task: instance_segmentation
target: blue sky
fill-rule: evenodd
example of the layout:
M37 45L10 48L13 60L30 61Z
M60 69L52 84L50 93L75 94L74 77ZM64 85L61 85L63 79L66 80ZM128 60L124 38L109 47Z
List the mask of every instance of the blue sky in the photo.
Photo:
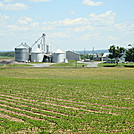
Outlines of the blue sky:
M53 50L56 49L53 45L54 44L63 50L82 50L86 47L86 50L92 50L93 48L98 49L108 49L110 45L114 45L113 44L125 47L130 43L134 43L134 10L133 6L134 4L134 0L0 0L0 51L9 50L14 50L15 47L21 44L21 42L26 42L30 47L44 32L46 35L46 43L52 45Z

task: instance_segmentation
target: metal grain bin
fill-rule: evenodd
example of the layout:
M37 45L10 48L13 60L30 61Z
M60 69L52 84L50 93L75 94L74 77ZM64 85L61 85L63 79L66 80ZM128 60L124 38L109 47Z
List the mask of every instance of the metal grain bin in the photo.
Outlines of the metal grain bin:
M28 45L21 43L21 45L19 45L19 46L15 48L15 61L22 62L28 62L29 60L30 51L30 47Z
M60 50L61 49L56 49L58 50L52 54L52 62L57 63L64 63L66 60L66 53Z
M43 62L44 55L43 51L38 48L36 50L31 52L31 61L34 62Z

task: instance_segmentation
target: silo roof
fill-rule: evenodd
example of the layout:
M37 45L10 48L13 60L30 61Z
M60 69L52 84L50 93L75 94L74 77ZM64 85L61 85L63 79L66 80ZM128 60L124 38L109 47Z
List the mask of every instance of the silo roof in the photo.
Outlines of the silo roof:
M31 52L34 53L40 53L44 52L40 49L38 48L33 51Z
M57 53L66 53L60 49L58 49L54 52Z
M16 47L17 48L28 48L30 47L26 44L20 43L22 44Z

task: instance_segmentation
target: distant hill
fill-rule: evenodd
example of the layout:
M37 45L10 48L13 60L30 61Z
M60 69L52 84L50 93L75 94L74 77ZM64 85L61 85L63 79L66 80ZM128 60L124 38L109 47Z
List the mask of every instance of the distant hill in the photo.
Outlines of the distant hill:
M10 57L14 57L14 52L12 51L3 51L5 52L0 52L0 56Z
M0 51L0 53L9 52L15 52L11 50L6 50L4 51Z
M106 50L94 50L94 54L95 54L98 53L96 54L108 53L110 51ZM87 50L85 51L76 51L77 53L82 54L93 54L93 51L89 51Z

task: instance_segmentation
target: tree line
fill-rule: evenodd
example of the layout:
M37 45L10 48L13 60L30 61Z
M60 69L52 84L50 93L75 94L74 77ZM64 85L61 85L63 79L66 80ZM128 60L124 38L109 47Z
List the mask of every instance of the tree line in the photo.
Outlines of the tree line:
M14 52L0 52L0 56L7 57L14 57Z
M110 60L111 59L115 59L115 60L118 65L119 59L119 58L123 56L124 55L125 55L124 59L125 57L125 61L134 62L134 46L133 48L132 44L127 45L132 47L128 49L126 49L123 47L116 46L114 45L110 46L109 50L108 48L110 54L109 55Z

